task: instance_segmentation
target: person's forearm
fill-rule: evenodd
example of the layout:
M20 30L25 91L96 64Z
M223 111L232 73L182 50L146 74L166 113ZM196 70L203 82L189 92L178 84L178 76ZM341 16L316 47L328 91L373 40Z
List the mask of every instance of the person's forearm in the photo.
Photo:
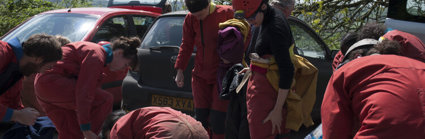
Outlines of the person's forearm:
M285 102L288 94L289 92L289 90L287 89L283 89L279 88L278 92L278 96L275 104L274 109L282 109Z

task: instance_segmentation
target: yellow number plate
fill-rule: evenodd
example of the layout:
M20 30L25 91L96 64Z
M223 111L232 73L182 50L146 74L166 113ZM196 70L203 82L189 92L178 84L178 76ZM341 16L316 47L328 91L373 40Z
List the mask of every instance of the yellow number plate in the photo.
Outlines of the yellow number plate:
M152 105L157 106L165 106L170 107L176 109L184 110L193 111L193 101L192 99L184 98L172 97L168 96L156 95L152 95Z

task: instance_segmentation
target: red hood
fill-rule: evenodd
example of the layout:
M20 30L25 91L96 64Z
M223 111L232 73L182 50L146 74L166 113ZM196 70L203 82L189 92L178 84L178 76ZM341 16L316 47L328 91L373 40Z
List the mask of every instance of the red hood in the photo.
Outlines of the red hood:
M392 30L394 31L387 32L383 37L390 40L398 41L401 46L401 55L416 59L421 61L425 62L425 46L423 42L420 39L413 35L408 33L397 30Z

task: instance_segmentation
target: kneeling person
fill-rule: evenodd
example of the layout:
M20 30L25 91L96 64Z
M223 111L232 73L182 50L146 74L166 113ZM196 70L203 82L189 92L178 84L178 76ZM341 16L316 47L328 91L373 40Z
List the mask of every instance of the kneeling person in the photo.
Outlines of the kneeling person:
M176 138L199 139L208 139L209 137L207 131L203 128L202 124L191 117L187 115L168 107L145 107L133 111L121 117L114 125L111 130L110 135L110 139L127 138Z

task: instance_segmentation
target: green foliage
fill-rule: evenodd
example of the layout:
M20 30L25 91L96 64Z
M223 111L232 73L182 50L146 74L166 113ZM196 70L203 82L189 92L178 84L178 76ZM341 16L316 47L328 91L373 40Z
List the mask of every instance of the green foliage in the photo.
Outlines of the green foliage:
M370 22L374 22L383 23L385 19L386 15L385 10L388 6L388 0L357 0L353 1L349 0L296 0L295 10L293 11L293 15L299 18L307 23L311 24L312 28L321 36L331 49L339 49L339 44L341 36L351 31L357 31L362 26L366 23Z
M374 22L383 23L387 13L384 12L388 6L388 0L295 0L296 5L292 15L299 18L309 24L324 40L327 45L332 49L339 49L339 44L341 36L351 31L357 31L362 26L366 23L370 22ZM232 0L214 0L220 4L222 3L230 5ZM421 11L420 7L413 10L419 14L423 14L416 11ZM419 1L423 3L423 0L412 0L415 1Z
M71 7L85 7L90 6L90 1L84 0L59 0L55 2L51 2L43 0L0 0L0 36L6 33L11 29L29 18L39 13L50 10Z

